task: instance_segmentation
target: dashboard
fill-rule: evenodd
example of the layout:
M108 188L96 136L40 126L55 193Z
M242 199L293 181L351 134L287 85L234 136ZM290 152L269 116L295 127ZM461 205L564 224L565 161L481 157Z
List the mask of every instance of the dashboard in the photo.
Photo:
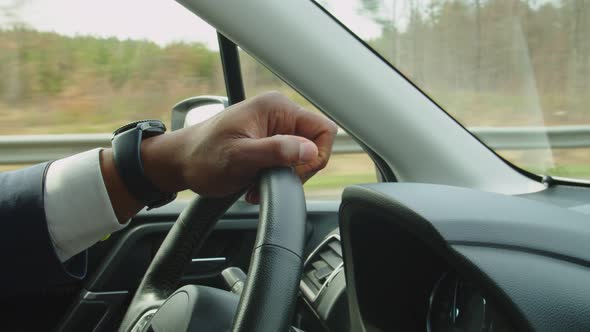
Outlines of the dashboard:
M543 199L503 195L439 185L398 183L351 186L345 190L339 216L340 227L329 235L307 257L300 286L301 300L296 319L304 331L504 331L590 331L590 217L579 209L550 204ZM583 200L590 199L585 190Z
M416 270L417 274L407 275L408 279L402 280L398 277L387 278L387 272L393 274L397 272L384 264L373 265L378 270L372 271L370 266L362 266L366 273L374 275L373 287L363 290L362 298L368 308L366 316L367 322L366 331L387 331L403 328L411 330L432 332L453 331L459 332L478 331L494 332L503 331L517 331L494 302L487 299L477 285L461 277L449 267L440 262L434 263L429 256L429 261L422 260L431 267ZM300 287L302 301L297 315L298 326L304 331L350 331L344 267L340 235L335 232L326 237L312 252L305 261L303 274ZM394 285L390 281L403 285L404 294ZM384 258L386 262L401 258L392 256L389 260ZM400 315L395 315L392 309Z

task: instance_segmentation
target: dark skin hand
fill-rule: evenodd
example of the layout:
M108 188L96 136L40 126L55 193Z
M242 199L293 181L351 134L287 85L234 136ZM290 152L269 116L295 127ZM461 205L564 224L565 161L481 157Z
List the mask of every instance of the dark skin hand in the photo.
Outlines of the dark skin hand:
M176 192L189 189L202 196L221 197L248 188L246 200L252 203L258 203L259 197L256 185L257 176L262 169L281 166L293 166L303 183L325 166L329 160L337 128L333 122L321 115L307 111L280 94L274 92L261 95L232 106L205 122L173 132L147 139L142 142L141 153L145 172L149 179L161 190L167 192ZM118 220L124 223L145 207L130 195L115 168L111 149L104 149L101 153L101 170L112 205Z

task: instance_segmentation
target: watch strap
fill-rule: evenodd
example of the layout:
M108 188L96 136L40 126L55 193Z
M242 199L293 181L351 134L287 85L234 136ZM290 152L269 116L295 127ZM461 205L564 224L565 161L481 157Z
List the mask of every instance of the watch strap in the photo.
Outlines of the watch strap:
M130 193L137 199L144 204L150 209L162 206L170 202L176 197L176 193L165 193L159 190L145 175L141 156L141 143L143 139L163 134L166 129L163 123L159 121L148 120L129 124L115 131L112 141L113 156L116 168L123 182Z

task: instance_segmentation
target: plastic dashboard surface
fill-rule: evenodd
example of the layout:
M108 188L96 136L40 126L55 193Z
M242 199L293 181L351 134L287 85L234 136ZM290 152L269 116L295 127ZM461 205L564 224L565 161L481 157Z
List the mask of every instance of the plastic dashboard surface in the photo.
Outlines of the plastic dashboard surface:
M352 328L356 331L383 331L401 327L414 330L426 328L429 308L428 300L433 287L442 274L451 271L479 288L486 298L495 305L514 330L557 331L590 331L590 215L537 200L440 185L399 183L350 186L345 190L340 211L340 225L348 290L347 291Z

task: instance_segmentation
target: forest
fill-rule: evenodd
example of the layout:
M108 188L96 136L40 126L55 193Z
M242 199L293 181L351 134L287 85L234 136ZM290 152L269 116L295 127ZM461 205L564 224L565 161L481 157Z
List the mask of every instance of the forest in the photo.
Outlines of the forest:
M588 123L590 78L590 1L584 0L402 0L362 0L358 11L381 25L381 35L367 42L450 113L471 126L551 125ZM9 124L9 133L62 132L105 132L122 121L143 117L167 118L171 105L189 96L204 94L224 94L224 85L218 52L198 43L176 43L163 46L149 41L85 36L64 36L49 32L36 31L25 24L16 24L0 31L0 114ZM244 54L242 66L249 95L268 89L281 89L298 100L304 101L254 60Z
M358 0L358 14L378 24L381 33L364 41L449 113L467 126L509 126L576 125L590 124L590 0ZM126 40L83 35L67 36L45 31L38 31L24 22L1 26L0 32L0 115L4 121L4 134L79 133L110 132L124 122L144 118L169 119L171 107L180 100L195 95L224 95L225 89L218 51L197 43L180 42L162 45L146 40ZM270 89L282 91L290 97L312 109L308 102L243 51L242 66L247 96ZM557 168L546 170L556 174L590 177L590 149L572 149L552 152ZM508 159L535 170L535 165L526 165L529 151L501 151ZM319 1L328 8L339 1Z
M375 49L451 113L468 125L476 126L551 125L589 123L590 55L590 0L512 0L398 1L363 0L363 10L383 27L381 37L369 42ZM406 25L397 24L403 16Z

